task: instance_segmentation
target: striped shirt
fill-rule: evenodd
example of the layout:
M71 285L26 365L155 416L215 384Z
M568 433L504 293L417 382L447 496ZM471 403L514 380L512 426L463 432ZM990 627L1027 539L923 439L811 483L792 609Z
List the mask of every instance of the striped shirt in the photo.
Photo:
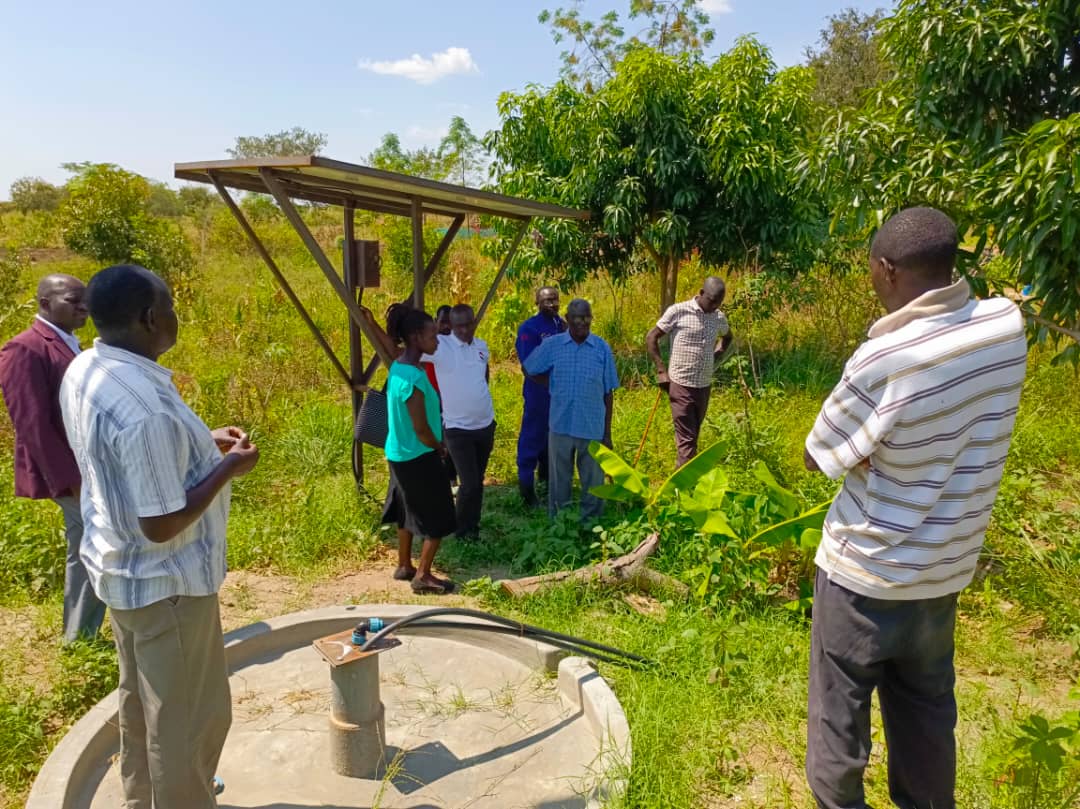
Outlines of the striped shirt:
M96 594L112 609L136 609L173 596L203 596L217 593L225 577L225 537L231 490L227 484L197 521L167 542L153 543L143 535L137 518L166 515L186 507L187 491L206 478L223 458L207 426L182 400L172 381L172 373L152 360L95 340L93 349L83 352L72 362L61 385L60 398L67 435L82 475L81 510L85 528L80 554Z
M695 388L711 388L715 362L714 356L718 338L727 335L730 329L726 316L718 310L705 312L694 297L687 301L674 304L666 309L656 325L663 332L669 336L670 352L668 363L668 378L680 386Z
M966 280L930 292L875 323L868 339L847 362L843 377L824 404L805 445L809 453L829 478L847 477L828 513L815 562L834 582L854 592L879 599L907 600L932 598L960 591L971 582L1000 482L1014 424L1026 368L1026 344L1022 314L1008 299L971 300Z

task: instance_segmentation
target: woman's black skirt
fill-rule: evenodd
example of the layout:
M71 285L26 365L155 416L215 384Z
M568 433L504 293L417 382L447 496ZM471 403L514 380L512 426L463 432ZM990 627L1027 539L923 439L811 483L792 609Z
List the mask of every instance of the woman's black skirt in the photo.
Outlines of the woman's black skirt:
M382 518L382 523L393 523L419 537L432 538L442 538L451 535L456 529L455 507L445 464L434 450L412 460L403 462L389 461L390 481Z

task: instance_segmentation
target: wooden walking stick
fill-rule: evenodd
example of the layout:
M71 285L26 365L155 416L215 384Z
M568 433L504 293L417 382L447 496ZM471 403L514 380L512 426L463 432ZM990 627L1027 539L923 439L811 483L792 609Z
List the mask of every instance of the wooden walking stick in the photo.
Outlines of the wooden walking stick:
M636 468L640 459L652 423L663 392L661 388L658 387L656 396L644 431L632 466Z

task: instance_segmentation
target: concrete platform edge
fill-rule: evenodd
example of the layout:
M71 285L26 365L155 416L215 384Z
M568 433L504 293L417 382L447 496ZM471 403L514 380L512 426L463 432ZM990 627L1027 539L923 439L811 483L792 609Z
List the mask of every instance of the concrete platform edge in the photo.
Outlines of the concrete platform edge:
M631 757L630 733L626 717L613 692L588 659L568 656L560 649L523 638L457 629L428 629L406 626L399 634L434 635L473 645L481 645L531 667L558 673L558 687L564 699L581 709L601 743L602 752L594 767L598 779L588 798L587 809L597 809L625 788ZM36 778L25 809L86 809L104 770L101 763L118 752L117 697L115 690L90 709L57 744ZM392 621L429 608L415 605L354 605L314 609L261 621L226 634L225 643L230 674L272 654L281 653L306 645L319 637L341 631L372 615ZM455 620L483 623L478 619L454 616Z

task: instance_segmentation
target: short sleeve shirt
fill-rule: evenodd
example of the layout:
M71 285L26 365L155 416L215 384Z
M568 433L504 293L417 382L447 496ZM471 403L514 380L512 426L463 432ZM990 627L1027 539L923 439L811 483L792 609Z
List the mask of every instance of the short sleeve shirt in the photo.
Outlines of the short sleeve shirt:
M490 355L486 342L474 336L472 343L465 343L452 334L438 336L438 348L434 355L424 355L425 364L429 363L434 367L443 406L443 422L447 428L467 430L478 430L488 428L494 420L493 403L487 378L487 372Z
M656 324L659 329L669 336L671 349L668 365L668 377L674 382L685 387L698 388L707 388L711 386L714 364L714 350L718 338L729 333L730 327L724 314L718 310L706 314L694 298L668 307Z
M223 459L208 427L181 399L168 370L148 358L96 341L93 348L78 355L67 371L59 393L66 432L82 476L81 510L85 528L80 554L95 592L112 609L136 609L173 596L206 596L217 592L224 580L227 521L231 490L227 484L194 523L167 542L151 542L141 531L138 518L167 515L186 507L188 491L206 478Z
M388 461L401 462L412 460L434 450L419 441L406 403L417 389L423 394L425 414L429 426L437 439L442 440L442 428L439 399L424 370L410 364L395 361L390 368L386 390L388 417L388 434L384 450Z
M602 440L604 436L605 418L605 396L620 386L610 346L601 338L591 333L582 343L576 343L568 332L548 337L530 354L523 364L527 373L536 376L548 374L551 399L549 426L551 432L589 440Z

